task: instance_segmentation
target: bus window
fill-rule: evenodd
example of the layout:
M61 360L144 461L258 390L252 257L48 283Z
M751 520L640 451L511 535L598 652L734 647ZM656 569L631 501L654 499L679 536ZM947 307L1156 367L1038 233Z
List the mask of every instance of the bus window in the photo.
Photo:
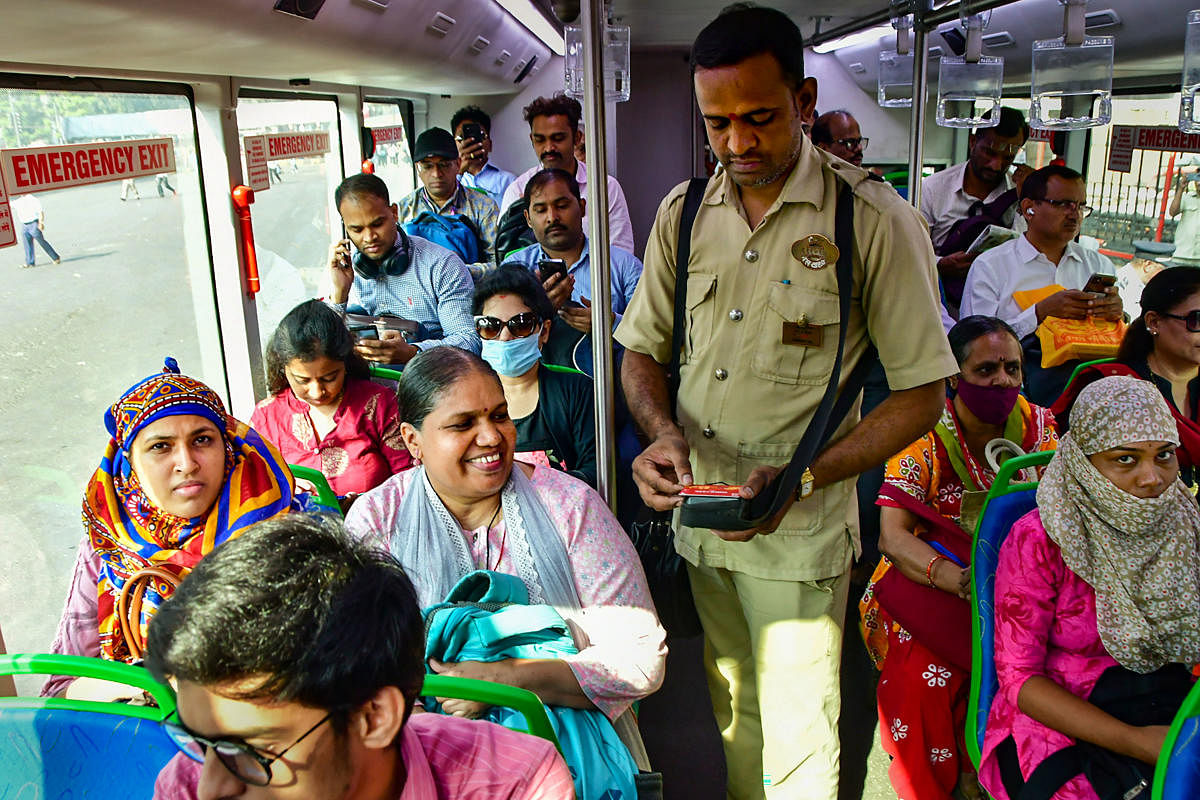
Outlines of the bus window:
M1135 96L1113 96L1112 101L1113 117L1111 126L1094 130L1091 138L1087 178L1089 203L1097 209L1084 223L1082 232L1103 240L1105 248L1121 261L1133 253L1132 241L1151 241L1172 242L1177 219L1168 214L1170 197L1181 168L1189 168L1199 163L1195 154L1177 154L1162 151L1134 149L1129 160L1129 172L1108 170L1113 131L1116 125L1177 127L1180 93Z
M287 311L306 299L328 295L327 255L332 242L341 237L340 219L333 206L332 194L342 179L336 101L318 97L276 96L244 89L238 100L237 115L240 136L277 135L274 152L267 151L268 191L257 191L252 209L256 249L262 288L256 299L260 332L265 342ZM312 148L294 148L286 134L327 133L328 152L311 154Z
M0 551L5 554L0 579L0 618L9 652L47 652L52 642L81 536L80 511L82 492L100 460L108 438L102 419L105 408L134 382L161 369L165 356L175 356L184 372L205 381L227 399L225 369L213 301L214 290L200 186L191 100L180 87L166 86L158 93L0 88L0 149L169 138L176 171L61 188L47 187L26 195L10 185L13 198L34 197L44 216L43 245L32 238L33 258L23 252L23 225L18 223L18 244L0 250L0 267L6 275L0 356L0 404L5 420L0 437L0 460L5 466L0 485ZM119 88L117 83L88 79L88 87ZM23 692L36 691L41 681L18 682Z
M376 131L376 152L372 159L376 175L383 179L388 187L391 198L396 201L412 192L416 186L413 165L407 136L409 132L406 125L404 111L408 101L393 100L389 101L366 101L363 106L365 126Z

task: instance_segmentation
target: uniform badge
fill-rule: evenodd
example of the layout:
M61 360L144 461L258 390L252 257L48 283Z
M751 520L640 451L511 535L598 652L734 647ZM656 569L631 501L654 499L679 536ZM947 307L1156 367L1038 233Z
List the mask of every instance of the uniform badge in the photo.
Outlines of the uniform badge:
M839 255L839 251L835 244L826 237L820 234L811 234L794 242L791 248L791 252L794 258L808 268L814 270L820 270L837 261Z

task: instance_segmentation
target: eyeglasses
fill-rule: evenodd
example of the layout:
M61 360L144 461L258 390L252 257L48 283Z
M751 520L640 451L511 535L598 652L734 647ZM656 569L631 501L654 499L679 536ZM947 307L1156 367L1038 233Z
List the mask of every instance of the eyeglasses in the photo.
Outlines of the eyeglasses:
M1080 217L1085 217L1091 214L1094 209L1090 206L1072 200L1058 199L1052 200L1048 199L1044 199L1040 201L1048 204L1059 210L1069 210L1078 213Z
M253 786L267 786L272 779L271 765L333 717L332 710L291 744L278 753L265 753L244 742L223 740L212 740L199 736L183 726L182 721L177 723L164 720L160 724L179 750L194 761L203 763L208 749L212 748L225 768L240 780ZM178 720L178 711L173 714Z
M850 150L865 150L869 141L869 137L859 137L855 138L851 137L834 140L836 144Z
M474 320L476 331L482 339L489 340L495 339L501 334L502 329L506 326L514 338L526 338L535 332L541 320L535 312L522 312L505 321L493 316L475 316Z
M1024 145L1010 144L991 145L982 143L977 146L986 156L994 158L1003 158L1008 160L1016 157Z
M441 160L437 161L429 160L422 160L417 162L417 167L420 172L426 173L434 171L441 172L456 170L456 166L454 161Z
M1200 332L1200 309L1190 311L1184 315L1180 315L1163 312L1159 312L1160 316L1185 321L1186 331L1193 332Z

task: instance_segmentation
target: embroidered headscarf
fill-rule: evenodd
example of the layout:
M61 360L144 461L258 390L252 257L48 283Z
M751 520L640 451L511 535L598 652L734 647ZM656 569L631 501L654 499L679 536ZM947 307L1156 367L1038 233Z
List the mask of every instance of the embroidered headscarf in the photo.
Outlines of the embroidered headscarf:
M1158 389L1149 382L1127 377L1105 377L1082 390L1073 409L1071 431L1065 435L1036 492L1040 516L1049 538L1060 547L1064 563L1095 590L1098 630L1106 650L1122 666L1144 674L1170 663L1193 664L1200 660L1200 510L1182 482L1177 480L1157 498L1137 498L1113 484L1089 461L1088 456L1125 444L1152 441L1180 442L1175 422Z
M176 360L168 358L162 373L150 376L131 387L105 412L105 425L111 436L103 458L86 489L82 511L84 529L101 563L98 585L101 656L114 660L130 660L130 653L116 615L116 602L127 579L141 568L160 567L182 578L208 552L253 524L289 510L295 483L280 453L248 426L227 415L220 397L202 382L180 374ZM211 421L223 432L225 467L222 489L212 507L202 515L189 519L172 515L154 505L142 487L130 459L130 448L140 431L152 422L173 415L198 415ZM158 580L146 591L139 621L143 636L150 618L172 590Z

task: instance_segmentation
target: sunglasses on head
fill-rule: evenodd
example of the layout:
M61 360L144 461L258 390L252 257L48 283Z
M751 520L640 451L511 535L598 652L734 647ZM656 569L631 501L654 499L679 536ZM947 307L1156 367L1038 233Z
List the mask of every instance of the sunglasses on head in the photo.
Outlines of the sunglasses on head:
M186 728L175 711L172 715L178 722L164 720L160 724L177 748L185 755L195 761L203 763L207 752L211 748L226 769L244 783L256 786L267 786L272 779L271 765L333 717L333 711L327 714L291 744L278 753L265 753L244 742L225 740L212 740L198 735Z
M522 312L505 321L493 316L478 315L474 317L475 328L478 334L482 339L489 340L495 339L501 334L502 329L506 326L514 338L526 338L536 331L541 320L535 312Z
M1180 315L1163 312L1159 312L1160 316L1180 320L1185 322L1186 329L1190 332L1200 332L1200 309L1190 311L1184 315Z

